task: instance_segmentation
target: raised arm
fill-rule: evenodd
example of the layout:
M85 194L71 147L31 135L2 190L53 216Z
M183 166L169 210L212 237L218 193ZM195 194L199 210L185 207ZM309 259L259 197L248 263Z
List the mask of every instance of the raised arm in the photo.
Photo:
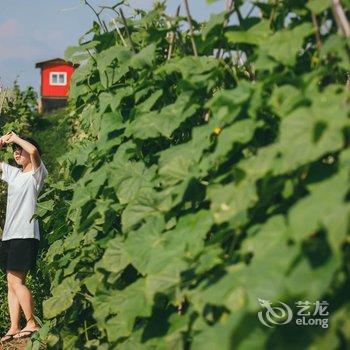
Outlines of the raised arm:
M3 166L2 163L3 163L1 159L0 162L0 174L3 170ZM2 138L0 138L0 150L2 148L4 143L3 142Z
M33 170L35 170L40 166L41 160L40 155L38 150L34 145L29 142L25 140L20 138L18 135L11 131L10 136L7 140L3 141L6 143L15 143L22 147L30 156L31 160L31 162L33 165Z
M0 137L0 148L1 150L4 145L5 145L7 140L11 137L11 133L8 133ZM0 160L0 172L4 171L3 170L3 161Z

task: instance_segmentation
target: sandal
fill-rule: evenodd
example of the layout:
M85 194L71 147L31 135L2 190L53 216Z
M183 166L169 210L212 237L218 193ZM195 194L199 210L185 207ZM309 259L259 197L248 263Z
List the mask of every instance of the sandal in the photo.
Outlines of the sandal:
M16 333L12 334L6 334L2 337L9 337L4 340L0 340L0 343L5 343L9 342L13 340L15 335L19 333Z
M24 330L26 331L21 331L17 333L16 332L16 336L18 334L24 333L28 333L28 334L20 336L20 335L16 337L15 338L13 334L13 337L12 335L13 339L18 339L29 338L31 337L33 333L37 332L39 330Z

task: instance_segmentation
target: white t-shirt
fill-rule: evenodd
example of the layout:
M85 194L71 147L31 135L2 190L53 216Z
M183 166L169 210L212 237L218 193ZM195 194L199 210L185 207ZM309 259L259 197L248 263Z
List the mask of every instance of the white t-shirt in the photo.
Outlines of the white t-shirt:
M42 159L40 165L35 171L24 172L20 169L3 162L0 163L2 167L2 174L1 179L8 183L8 190L6 214L6 218L3 233L2 240L33 238L40 240L39 224L36 219L30 220L34 214L37 202L37 198L43 186L44 180L48 173Z

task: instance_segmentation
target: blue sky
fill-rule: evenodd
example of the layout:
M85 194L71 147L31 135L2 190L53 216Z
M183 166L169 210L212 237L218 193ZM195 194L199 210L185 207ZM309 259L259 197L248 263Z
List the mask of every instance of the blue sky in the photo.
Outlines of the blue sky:
M93 13L79 0L1 0L0 5L0 83L6 86L10 85L18 77L19 84L23 87L31 85L38 91L40 83L39 70L34 67L36 62L57 57L63 57L66 47L77 44L78 38L89 29L94 18ZM219 0L213 4L208 5L205 0L189 0L192 16L197 19L206 19L213 13L222 11L225 6L225 0ZM130 0L130 4L135 7L150 8L153 0ZM168 13L174 14L177 6L184 1L181 0L167 0ZM94 6L115 4L117 1L107 0L89 0Z

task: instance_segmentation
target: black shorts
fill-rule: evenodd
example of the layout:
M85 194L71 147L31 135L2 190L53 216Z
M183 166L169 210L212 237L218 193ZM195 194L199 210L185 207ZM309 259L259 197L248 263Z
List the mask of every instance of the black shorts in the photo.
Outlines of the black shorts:
M18 270L23 271L34 270L36 266L36 261L39 248L39 240L35 239L10 239L12 240L1 241L0 252L0 263L1 267L4 271L9 270Z

